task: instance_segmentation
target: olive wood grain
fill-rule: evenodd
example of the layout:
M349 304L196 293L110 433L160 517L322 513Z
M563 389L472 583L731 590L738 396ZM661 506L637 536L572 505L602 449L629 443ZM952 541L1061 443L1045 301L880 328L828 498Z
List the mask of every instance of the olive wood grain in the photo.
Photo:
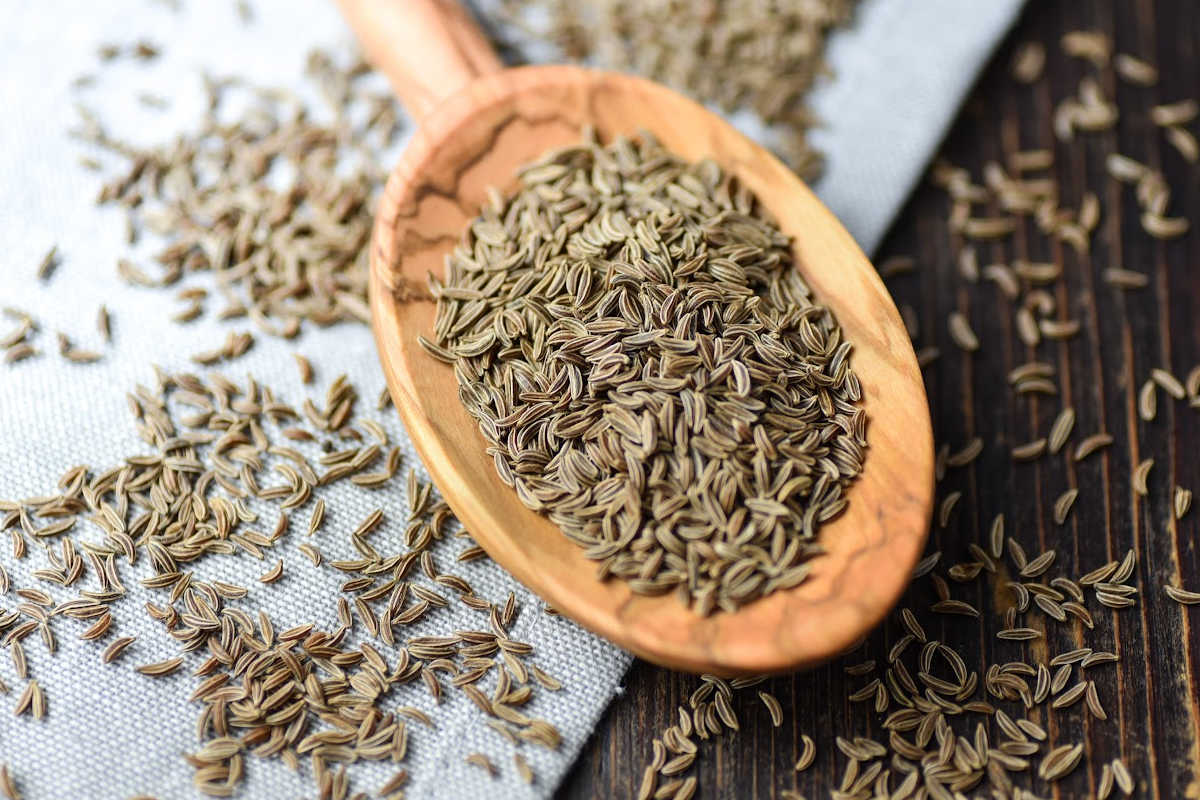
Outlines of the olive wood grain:
M925 392L910 342L895 306L873 268L841 225L790 170L711 112L670 90L638 78L565 66L522 67L476 78L428 113L387 183L372 238L370 295L374 332L391 394L418 452L450 507L489 555L565 615L638 655L671 668L726 674L776 672L813 664L837 654L879 622L901 593L927 535L933 495L933 446ZM737 612L700 618L672 596L634 596L622 581L599 582L595 565L548 520L523 506L513 491L498 479L478 428L459 401L453 369L429 357L417 344L418 334L432 335L434 304L420 297L427 273L442 274L444 258L483 202L488 185L509 193L516 188L515 170L551 148L578 142L583 125L593 125L603 139L646 129L674 152L689 160L711 157L746 183L794 239L794 260L819 299L833 309L854 349L852 364L862 382L870 445L862 476L850 489L847 512L820 530L827 553L813 561L812 577L801 585L747 605ZM345 0L358 7L351 19L362 32L367 0Z

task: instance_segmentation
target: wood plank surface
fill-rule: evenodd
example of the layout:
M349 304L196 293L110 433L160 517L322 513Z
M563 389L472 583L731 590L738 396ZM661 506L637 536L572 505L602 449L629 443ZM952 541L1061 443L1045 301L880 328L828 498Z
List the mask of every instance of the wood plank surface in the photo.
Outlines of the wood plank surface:
M970 559L967 543L986 544L991 519L1004 512L1009 533L1032 556L1051 548L1058 554L1047 576L1076 577L1134 548L1140 554L1130 584L1138 588L1136 605L1113 612L1087 593L1086 607L1096 619L1093 631L1030 612L1019 622L1045 631L1045 639L1029 643L996 640L1008 594L1000 587L1012 574L950 584L952 595L982 609L980 620L929 613L928 606L937 598L928 578L916 581L906 597L930 637L946 642L980 675L975 695L1019 716L1022 704L989 697L982 681L987 666L1016 660L1035 663L1080 646L1115 652L1119 662L1089 668L1108 719L1091 717L1082 703L1051 711L1048 700L1028 713L1049 731L1049 741L1015 783L1047 798L1095 797L1103 764L1121 757L1137 782L1136 797L1200 799L1200 605L1182 607L1163 593L1164 582L1200 591L1200 510L1174 520L1171 497L1176 484L1200 492L1200 410L1158 391L1158 415L1149 423L1138 416L1138 391L1154 367L1165 367L1182 378L1200 362L1200 231L1162 242L1141 229L1134 189L1107 176L1104 156L1118 151L1163 172L1172 191L1168 214L1200 220L1200 168L1182 158L1148 117L1151 106L1200 95L1200 11L1192 0L1092 0L1053 3L1034 0L973 91L943 148L944 156L981 182L986 161L1006 162L1018 150L1052 148L1060 206L1076 209L1086 192L1096 192L1103 210L1088 255L1043 235L1031 221L997 244L976 243L980 265L1024 259L1060 263L1063 277L1044 287L1057 304L1056 317L1080 321L1078 336L1027 348L1014 330L1014 305L987 279L973 285L960 277L955 261L963 241L948 228L949 201L944 191L926 183L917 190L878 256L914 255L917 271L888 281L897 303L910 305L919 317L918 347L937 346L942 356L925 370L936 440L955 449L979 435L984 451L969 467L949 470L938 493L964 492L948 526L932 532L930 548L943 552L938 572ZM826 666L763 684L784 704L784 723L775 729L754 688L734 693L742 730L700 743L696 763L684 775L697 775L700 798L774 799L790 788L812 798L827 797L841 783L847 759L834 745L834 736L888 739L871 704L846 699L871 678L846 675L843 667L869 658L886 667L889 650L906 632L894 614L861 650ZM669 726L699 680L638 662L559 794L566 799L635 797L655 739ZM1153 88L1130 86L1107 69L1064 55L1058 44L1063 32L1098 30L1114 38L1115 50L1141 56L1159 67L1161 78ZM1119 108L1120 120L1112 130L1080 134L1069 144L1055 140L1052 111L1091 74ZM1046 435L1055 416L1068 405L1078 413L1068 452L1087 434L1105 430L1115 438L1111 447L1078 463L1060 454L1018 464L1010 460L1011 447ZM1059 395L1016 395L1005 379L1010 369L1033 358L1053 364ZM1082 763L1060 782L1046 783L1033 774L1047 748L1078 742L1084 746ZM1014 82L1008 68L1017 45L1040 41L1048 51L1045 76L1031 87ZM955 309L967 315L983 345L974 355L961 352L950 340L944 318ZM1109 266L1136 270L1150 277L1146 288L1119 291L1101 277ZM817 761L803 774L793 771L804 733L817 740ZM1052 521L1054 501L1069 487L1080 493L1064 526ZM1132 490L1131 472L1145 458L1155 459L1145 498ZM952 726L969 736L981 714L966 714Z

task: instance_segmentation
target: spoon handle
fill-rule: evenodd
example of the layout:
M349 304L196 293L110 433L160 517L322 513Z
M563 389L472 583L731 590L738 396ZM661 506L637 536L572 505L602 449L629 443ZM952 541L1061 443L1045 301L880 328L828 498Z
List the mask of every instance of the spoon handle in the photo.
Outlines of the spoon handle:
M372 64L386 75L412 117L419 123L444 99L465 86L476 77L501 70L504 66L486 38L465 9L453 0L338 0L340 7Z

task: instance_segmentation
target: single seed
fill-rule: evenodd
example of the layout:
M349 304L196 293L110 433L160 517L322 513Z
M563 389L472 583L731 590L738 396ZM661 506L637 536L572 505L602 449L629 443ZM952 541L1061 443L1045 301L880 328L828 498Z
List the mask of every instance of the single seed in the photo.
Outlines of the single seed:
M1043 437L1027 443L1013 448L1011 453L1012 457L1015 461L1028 461L1033 460L1041 456L1047 450L1047 440Z
M1173 511L1176 519L1182 519L1188 512L1191 506L1192 500L1192 491L1177 485L1174 489L1173 496Z
M1136 85L1145 87L1152 86L1158 81L1158 71L1153 65L1139 58L1123 53L1118 53L1114 58L1114 67L1118 75L1127 82Z
M783 720L783 715L782 708L778 700L772 694L761 691L757 694L768 710L774 727L781 727Z
M1148 493L1147 480L1150 472L1154 465L1154 459L1150 458L1144 460L1138 464L1133 473L1132 484L1134 491L1139 495L1145 497Z
M947 318L948 328L953 342L961 349L967 352L973 352L978 350L980 346L978 338L974 332L965 316L961 312L953 311Z
M1183 589L1184 588L1164 584L1163 588L1167 595L1178 603L1187 605L1200 604L1200 592L1195 592Z
M1051 454L1057 454L1065 444L1073 429L1076 417L1074 408L1067 407L1060 412L1052 425L1048 440L1048 449Z
M1023 84L1031 84L1037 81L1041 76L1044 68L1046 55L1044 46L1038 42L1029 41L1022 44L1017 50L1013 59L1011 72L1014 79Z
M1091 434L1079 443L1074 453L1073 460L1077 462L1081 461L1099 450L1112 444L1113 440L1112 436L1106 433Z
M1055 502L1053 511L1055 524L1063 525L1078 495L1078 489L1073 488L1063 492Z
M1185 387L1170 371L1159 368L1151 369L1151 380L1174 398L1180 400L1185 399L1187 395Z
M177 671L184 661L181 657L166 660L138 666L136 669L139 673L150 676L157 677L167 676Z
M43 257L39 263L36 274L39 280L44 281L48 280L60 262L57 245L53 245L50 249Z

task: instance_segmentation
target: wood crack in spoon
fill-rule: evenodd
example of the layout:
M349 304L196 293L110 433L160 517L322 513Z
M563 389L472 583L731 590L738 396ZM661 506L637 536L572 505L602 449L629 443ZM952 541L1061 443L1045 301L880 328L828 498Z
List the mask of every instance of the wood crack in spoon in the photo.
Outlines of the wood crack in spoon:
M372 235L370 294L374 333L392 397L420 456L453 511L492 558L562 613L641 657L672 668L729 675L790 670L832 658L876 626L901 595L927 536L933 498L933 448L929 415L921 374L901 318L874 269L842 226L791 171L716 115L671 90L640 78L562 65L505 69L461 7L437 0L339 0L369 58L389 79L420 126L388 181ZM517 188L516 169L556 147L578 144L583 126L593 126L603 140L648 130L672 153L692 162L710 156L754 193L793 240L794 261L818 300L834 311L847 339L854 344L853 365L862 385L869 447L861 476L849 487L847 511L818 531L826 553L813 559L809 580L729 612L699 617L673 596L635 596L623 580L598 581L595 564L548 519L525 507L497 475L476 424L458 399L454 370L424 353L416 338L432 331L435 310L424 287L426 274L444 275L443 261L484 202L489 185L509 195Z

